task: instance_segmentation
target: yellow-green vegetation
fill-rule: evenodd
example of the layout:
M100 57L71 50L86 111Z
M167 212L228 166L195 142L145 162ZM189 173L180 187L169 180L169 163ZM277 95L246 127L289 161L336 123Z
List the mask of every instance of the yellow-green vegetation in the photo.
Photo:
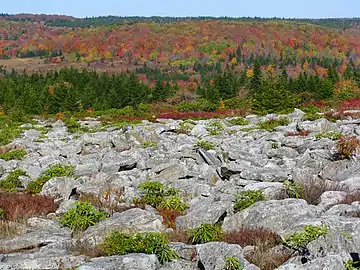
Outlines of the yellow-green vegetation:
M215 147L213 143L208 141L202 140L198 141L195 145L195 146L203 149L209 151L207 150L211 150L215 149Z
M293 248L299 249L303 249L306 248L306 245L315 240L321 236L325 235L328 233L328 229L326 225L323 224L322 226L318 226L308 225L305 226L302 231L296 232L292 234L285 239L285 243L289 246Z
M208 124L206 129L209 135L219 135L223 132L224 128L224 126L221 122L215 121L217 122L212 122Z
M143 141L142 145L144 149L145 148L152 148L157 147L157 142L155 141Z
M328 131L330 132L321 132L315 135L315 137L316 139L327 138L331 140L338 140L342 135L341 133L333 131Z
M225 259L225 268L224 266L223 270L242 270L243 264L237 257L233 256L227 256Z
M40 193L44 184L52 178L57 177L70 177L74 176L74 167L75 166L71 165L51 164L48 169L42 172L39 178L29 183L26 188L26 191L32 194L36 194Z
M314 121L319 119L324 118L324 116L320 114L316 113L306 113L303 118L303 121Z
M67 211L64 215L60 221L61 224L69 228L73 231L80 231L84 230L90 226L91 226L102 220L106 219L108 216L108 214L104 212L98 210L92 205L88 202L75 202L75 207Z
M356 270L360 269L360 261L355 262L350 260L344 262L344 267L345 265L346 270Z
M105 238L104 242L101 246L104 252L108 256L119 255L123 255L132 253L136 253L155 254L158 258L161 264L177 259L179 256L176 251L172 250L169 245L169 241L166 235L160 233L152 232L148 232L132 234L128 234L120 232L114 232Z
M272 118L272 119L267 120L260 123L259 124L259 128L262 129L270 131L277 127L281 126L285 126L289 124L290 123L289 119L285 118L281 118L277 119Z
M237 212L249 207L255 203L259 201L262 201L266 199L265 195L264 195L262 190L247 190L249 191L244 191L239 194L235 194L235 201L234 210Z
M232 125L248 125L249 123L250 122L241 117L236 117L238 118L234 118L227 121Z
M26 172L23 171L19 169L17 169L11 172L10 172L6 178L0 181L0 189L5 191L8 192L12 192L17 191L18 188L22 185L22 181L18 178L21 176L25 176L27 175Z
M78 120L75 118L72 117L64 119L64 122L66 126L69 133L86 132L88 131L88 128L86 127L82 127Z
M24 150L13 150L3 154L0 154L0 159L2 159L6 161L17 159L18 160L24 159L22 158L28 153Z
M191 230L189 233L189 239L192 244L202 244L210 242L219 241L223 239L224 234L219 224L209 224L205 223L196 228Z

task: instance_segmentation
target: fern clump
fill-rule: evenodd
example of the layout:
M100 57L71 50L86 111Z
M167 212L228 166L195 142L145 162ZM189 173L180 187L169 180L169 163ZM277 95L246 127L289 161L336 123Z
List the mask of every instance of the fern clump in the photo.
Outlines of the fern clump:
M224 125L220 122L213 122L208 124L206 129L209 135L220 135L223 131L224 129Z
M227 121L232 125L248 125L249 123L250 122L241 117L236 117L238 118L234 118Z
M270 131L277 127L281 126L285 126L289 124L290 123L289 119L285 118L281 118L277 119L271 119L261 122L259 125L260 128L265 130Z
M102 220L106 219L108 216L108 214L104 212L98 210L92 205L88 202L75 202L75 208L68 210L60 221L61 224L69 228L74 231L80 231L84 230L88 227L93 225Z
M249 207L255 203L259 201L262 201L266 199L265 195L264 195L262 190L249 190L247 191L242 192L239 194L235 194L235 201L234 210L237 212Z
M242 270L243 264L237 257L233 256L229 256L225 258L225 267L222 269L227 270Z
M288 181L284 181L283 184L283 189L288 197L291 198L300 198L301 196L302 191L303 193L304 188L302 185L294 183L295 182Z
M211 150L215 149L215 147L213 143L208 141L201 140L199 141L195 144L195 146L203 149L209 151L207 150Z
M220 226L216 224L215 225L211 224L207 224L205 223L194 229L190 231L188 237L189 235L190 242L193 244L202 244L210 242L218 241L222 240L223 236L223 233Z
M178 194L178 191L175 189L170 187L166 187L162 184L159 182L153 182L147 181L139 185L139 188L141 192L140 202L141 201L145 203L154 207L158 207L165 199L166 197L170 196L174 196Z
M178 212L183 213L188 207L188 206L182 199L177 196L172 196L168 198L163 200L159 205L159 208L178 211Z
M104 253L108 256L119 255L123 255L132 253L136 253L155 254L158 258L161 264L177 259L179 256L175 251L171 249L169 245L169 241L166 235L160 233L150 232L132 234L128 234L119 232L113 232L106 238L102 246Z

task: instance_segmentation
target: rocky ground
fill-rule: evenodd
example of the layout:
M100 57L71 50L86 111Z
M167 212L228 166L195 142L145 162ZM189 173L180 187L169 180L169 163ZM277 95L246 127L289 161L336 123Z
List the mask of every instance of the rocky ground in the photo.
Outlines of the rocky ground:
M140 124L91 133L69 133L62 121L53 122L45 137L38 128L48 124L41 122L37 125L27 125L21 137L11 144L24 147L28 154L21 160L0 161L0 174L3 180L8 173L17 168L25 171L29 175L20 177L25 186L32 179L37 179L50 164L58 163L75 165L75 177L54 177L43 186L41 193L55 198L59 205L58 209L44 217L30 217L22 225L22 231L15 237L0 240L0 269L59 269L74 268L83 270L98 269L224 269L224 259L229 256L236 256L243 264L243 269L260 269L248 260L249 254L260 253L255 246L244 246L222 242L213 242L195 245L176 242L170 244L180 255L179 259L163 264L152 254L132 254L117 256L105 256L93 258L73 252L70 247L77 241L92 246L100 244L111 231L136 232L172 232L164 225L163 218L153 207L137 208L111 214L108 218L75 235L68 228L61 226L57 218L74 206L74 202L81 197L103 198L105 194L112 203L129 206L139 194L138 185L148 180L160 182L177 189L189 208L175 220L176 230L186 230L193 229L205 223L220 224L223 231L229 233L243 227L250 228L262 227L275 232L281 240L309 225L326 226L327 233L308 243L305 250L293 250L291 257L276 269L345 269L345 263L353 260L360 251L360 202L346 200L360 188L360 163L356 154L350 159L336 160L337 140L315 136L331 131L358 136L360 132L360 119L340 120L333 124L324 118L313 121L303 121L304 112L296 111L286 116L291 122L287 125L277 127L270 131L257 128L258 123L279 116L271 115L262 117L247 116L248 125L232 125L225 119L187 121L162 119L155 123L144 121ZM234 211L234 194L249 190L262 190L266 198L240 211ZM301 194L289 193L284 183L305 187ZM89 119L80 123L93 128L101 124L96 119ZM206 150L196 145L199 140L213 145L213 149ZM300 130L310 131L307 136L287 136ZM272 250L290 249L283 243L278 243Z

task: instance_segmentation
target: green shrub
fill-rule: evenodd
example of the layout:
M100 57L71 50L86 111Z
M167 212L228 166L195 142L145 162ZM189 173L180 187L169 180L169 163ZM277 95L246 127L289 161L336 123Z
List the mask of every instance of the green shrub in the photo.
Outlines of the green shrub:
M237 257L233 256L229 256L225 258L225 265L224 270L242 270L243 264Z
M180 198L176 196L172 196L168 198L163 200L159 205L159 208L167 209L172 210L179 211L177 212L183 213L188 207L188 205Z
M290 181L287 181L283 182L283 188L285 192L289 198L299 198L301 197L301 193L304 189L304 187L303 186Z
M158 258L161 264L177 259L179 256L176 252L170 248L168 238L164 234L152 232L148 232L132 234L128 234L119 232L114 232L105 238L102 248L104 252L107 256L119 255L123 255L132 253L136 253L155 254Z
M75 202L75 208L68 210L60 221L61 224L69 228L74 231L79 231L84 230L90 226L91 226L102 220L106 219L108 216L108 214L104 212L98 210L92 205L88 202Z
M239 194L235 194L235 201L234 210L237 212L249 207L250 206L259 201L262 201L266 199L264 194L262 190L247 190L249 191L244 191Z
M87 128L81 126L77 119L70 117L71 118L66 118L64 121L65 124L69 133L74 133L83 131L87 131Z
M319 119L324 118L324 116L316 113L306 113L303 118L303 121L314 121Z
M139 188L142 194L140 200L146 203L147 204L157 208L165 199L166 197L170 196L174 196L178 194L178 191L175 189L170 187L166 187L162 184L159 182L153 182L147 181L139 185Z
M208 141L201 140L199 141L195 144L195 146L203 149L209 151L207 150L211 150L215 149L215 147L213 143Z
M222 133L224 129L224 125L220 122L212 122L208 124L206 129L209 135L220 135Z
M19 169L17 169L9 173L9 175L4 179L0 181L0 189L1 189L8 192L16 191L22 184L22 182L19 178L20 176L24 176L28 175L23 171Z
M216 225L210 224L203 224L198 227L194 229L189 232L189 239L192 244L202 244L210 242L219 241L221 241L223 237L223 233L221 229L220 225L214 224Z
M251 107L251 100L249 99L242 98L238 98L234 97L236 98L232 98L224 100L224 105L225 109L250 109Z
M315 135L315 137L316 139L327 138L331 140L336 140L341 139L339 138L343 135L341 133L332 131L328 131L330 132L321 132Z
M306 225L302 231L293 233L285 239L285 243L289 246L293 248L299 248L301 249L306 248L306 245L311 242L315 240L319 237L327 234L328 230L327 226L323 224L324 225L320 226Z
M279 126L285 126L289 124L289 119L285 118L281 118L277 119L271 119L264 121L259 124L259 127L262 129L270 131Z
M21 160L27 153L26 151L22 150L12 150L14 151L10 151L4 154L0 154L0 159L2 159L6 161L17 159L17 160Z
M250 122L241 117L236 117L238 118L234 118L227 121L232 125L248 125L249 123Z
M315 114L321 112L321 110L319 108L312 104L309 104L309 105L302 107L300 107L301 110L306 113L311 114Z
M181 104L177 106L177 109L182 112L213 112L217 110L218 108L218 104L213 103L205 99L200 99L193 102L186 102Z
M32 194L36 194L40 193L44 184L51 179L55 177L70 177L74 176L74 167L75 166L71 165L51 164L48 169L42 172L39 178L29 183L26 188L26 191Z
M0 220L2 220L6 219L6 215L5 211L1 208L0 209Z
M184 121L179 124L180 128L180 130L185 131L187 133L191 131L194 127L196 124L196 123L190 120L186 120Z
M35 181L30 181L26 187L25 191L31 194L39 194L42 190L43 184L44 186L45 182L43 183L38 180L33 180Z
M9 144L11 141L20 136L21 133L20 129L16 126L10 126L6 125L6 126L1 127L0 134L0 146Z

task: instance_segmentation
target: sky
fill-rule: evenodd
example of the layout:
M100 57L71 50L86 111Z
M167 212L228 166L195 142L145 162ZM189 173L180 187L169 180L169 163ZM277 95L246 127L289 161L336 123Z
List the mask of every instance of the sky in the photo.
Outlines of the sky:
M352 17L360 17L360 0L256 0L149 0L64 0L60 1L42 0L15 0L11 1L2 1L1 5L0 12L13 14L18 13L33 13L56 14L69 15L77 17L86 17L111 15L126 16L176 16L180 17L185 16L219 16L240 17L245 16L299 18Z

